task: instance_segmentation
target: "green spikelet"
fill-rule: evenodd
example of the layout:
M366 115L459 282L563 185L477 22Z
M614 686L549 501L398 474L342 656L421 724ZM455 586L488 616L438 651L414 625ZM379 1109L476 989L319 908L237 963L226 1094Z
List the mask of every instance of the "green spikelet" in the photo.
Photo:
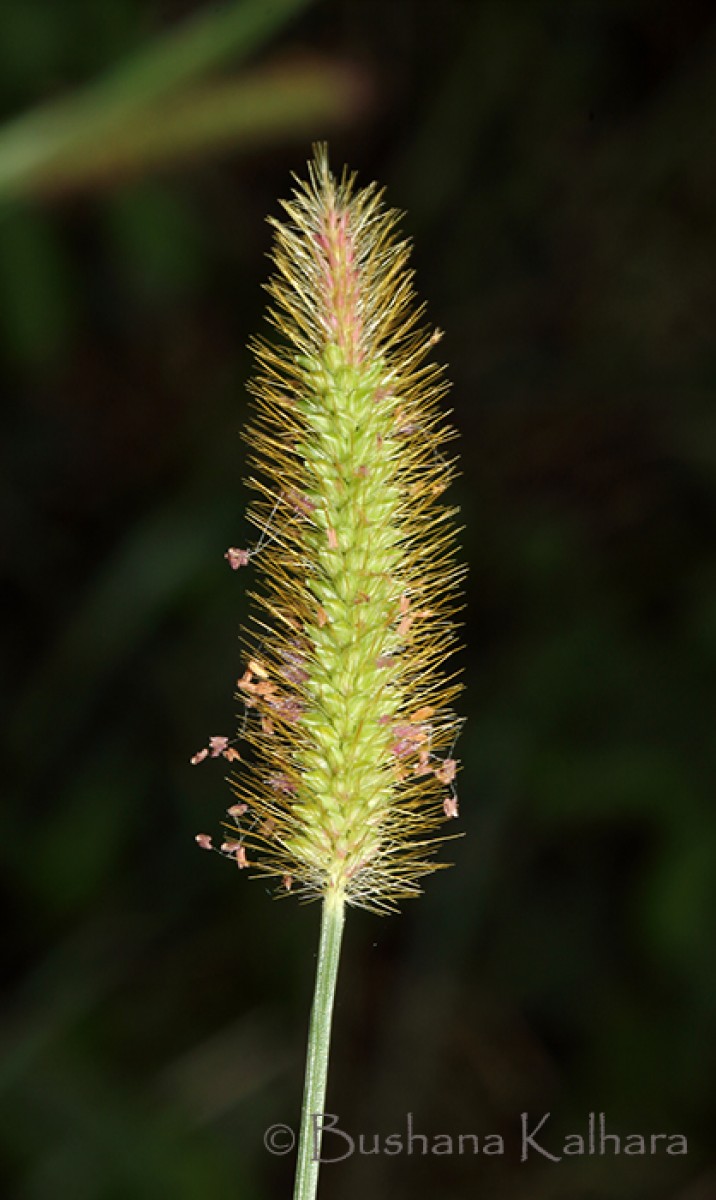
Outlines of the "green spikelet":
M442 666L455 641L456 594L462 570L455 562L453 511L438 502L454 471L440 451L452 435L440 409L446 386L442 369L428 360L439 335L425 330L408 265L409 243L396 237L398 214L386 208L375 185L357 191L353 176L332 177L325 147L317 147L307 178L284 205L286 221L275 221L270 317L280 340L256 343L255 422L247 431L257 497L250 517L262 531L261 578L247 668L238 686L248 708L245 736L253 749L232 783L248 815L241 818L241 844L248 863L305 896L343 895L348 902L382 912L419 891L418 878L434 868L435 831L457 813L452 752L458 724L450 705L460 687Z

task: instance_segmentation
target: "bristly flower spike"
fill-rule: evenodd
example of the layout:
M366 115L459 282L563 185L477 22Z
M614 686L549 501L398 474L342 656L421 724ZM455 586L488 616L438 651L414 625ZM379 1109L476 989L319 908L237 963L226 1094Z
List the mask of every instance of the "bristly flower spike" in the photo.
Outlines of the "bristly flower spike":
M256 498L250 516L261 533L257 550L226 553L234 570L254 557L261 571L246 668L237 684L246 709L243 730L249 748L233 781L238 803L230 809L245 865L278 881L277 893L323 899L322 931L309 1048L295 1196L300 1200L315 1196L319 1153L312 1127L313 1114L323 1112L332 1006L346 902L384 913L420 891L419 879L434 868L440 825L458 816L453 749L459 723L451 707L460 685L443 665L453 648L462 568L456 561L454 511L439 501L455 470L442 448L453 437L441 405L447 386L442 368L430 360L440 335L424 327L424 309L416 302L407 241L398 234L399 214L387 208L375 184L358 190L353 174L331 175L325 146L317 146L305 181L298 180L281 220L275 220L269 318L279 339L255 341L254 422L247 432Z
M318 146L307 177L283 205L287 221L272 220L275 233L269 315L281 342L256 341L253 346L258 368L253 384L256 418L247 435L256 474L250 481L260 494L251 517L262 533L261 579L249 667L239 682L239 694L257 713L245 729L255 753L233 784L255 820L244 836L252 867L281 881L291 876L293 894L319 898L336 891L348 902L382 912L419 891L418 878L433 868L434 832L445 819L446 776L441 757L454 743L458 722L450 707L459 685L440 671L455 638L456 591L462 571L455 563L453 511L438 503L454 469L440 451L452 435L439 408L446 386L442 370L428 360L439 335L423 328L423 308L416 305L407 241L396 237L398 214L386 208L375 185L357 191L354 176L332 177L325 146Z

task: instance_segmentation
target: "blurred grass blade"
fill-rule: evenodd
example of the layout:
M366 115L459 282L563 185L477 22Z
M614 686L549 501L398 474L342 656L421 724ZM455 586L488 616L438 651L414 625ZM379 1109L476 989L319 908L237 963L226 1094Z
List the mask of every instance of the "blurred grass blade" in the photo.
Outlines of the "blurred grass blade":
M0 198L21 196L33 191L39 176L64 154L100 144L104 138L117 136L123 125L173 91L192 83L225 61L238 62L263 44L295 14L308 6L313 0L246 0L201 13L169 33L69 99L40 107L15 119L0 130Z
M33 177L32 192L44 196L118 181L117 180L230 147L244 147L297 133L314 136L316 128L344 120L363 102L364 89L359 75L351 67L315 58L259 70L235 79L223 80L185 91L159 110L125 122L112 139L82 144L45 164Z

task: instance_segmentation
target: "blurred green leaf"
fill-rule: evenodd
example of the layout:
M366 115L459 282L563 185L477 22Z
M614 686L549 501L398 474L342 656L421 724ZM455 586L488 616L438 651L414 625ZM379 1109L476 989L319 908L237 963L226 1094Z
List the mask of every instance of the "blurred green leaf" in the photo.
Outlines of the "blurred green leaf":
M229 147L263 145L292 133L313 137L317 129L345 118L360 100L361 88L356 73L326 60L314 59L260 70L249 76L188 90L160 108L126 120L110 140L83 143L47 163L45 169L34 177L33 188L44 195L95 185L115 184L116 179Z
M235 63L248 56L313 0L245 0L202 12L140 52L74 97L23 114L0 131L0 198L30 195L42 188L43 177L67 154L90 153L108 138L115 138L125 125L175 91L197 81L210 70L229 60Z
M5 348L10 358L22 365L43 363L53 358L66 344L77 319L71 263L62 239L56 233L52 224L42 215L18 210L0 224L0 324Z
M141 180L129 186L115 190L106 199L106 218L114 256L123 277L138 281L137 293L143 297L158 298L189 292L201 280L206 268L201 232L196 217L181 194L155 180Z
M649 872L644 884L640 904L643 928L660 957L666 956L677 968L688 974L689 968L699 963L712 974L713 915L716 910L716 885L713 868L716 851L716 830L702 821L682 823L673 836L664 839L660 852ZM697 980L702 983L702 972L697 972Z

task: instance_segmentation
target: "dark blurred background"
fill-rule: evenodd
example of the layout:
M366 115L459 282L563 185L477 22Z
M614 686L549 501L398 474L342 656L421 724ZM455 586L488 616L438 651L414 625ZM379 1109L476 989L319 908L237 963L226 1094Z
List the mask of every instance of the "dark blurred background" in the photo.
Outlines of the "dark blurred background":
M464 472L455 490L469 565L460 787L464 837L449 849L455 867L426 881L426 896L391 920L351 914L340 981L329 1104L349 1132L404 1131L407 1111L422 1133L503 1132L505 1157L361 1157L324 1169L321 1196L711 1200L716 1194L714 679L716 632L715 208L716 10L710 1L249 0L216 7L193 0L4 0L0 14L0 346L4 371L3 536L7 573L4 665L7 798L2 807L5 990L0 1022L0 1144L3 1195L18 1200L226 1200L289 1196L294 1159L268 1155L262 1133L273 1122L297 1123L319 909L282 902L193 844L197 829L215 831L230 797L220 761L189 767L191 753L236 725L235 689L249 576L228 570L223 550L250 540L240 429L247 417L248 336L261 330L270 232L265 223L318 138L329 138L333 159L385 184L414 241L419 290L445 337ZM515 1142L521 1112L552 1113L550 1133L585 1131L588 1112L605 1112L611 1131L687 1134L689 1155L520 1161Z

